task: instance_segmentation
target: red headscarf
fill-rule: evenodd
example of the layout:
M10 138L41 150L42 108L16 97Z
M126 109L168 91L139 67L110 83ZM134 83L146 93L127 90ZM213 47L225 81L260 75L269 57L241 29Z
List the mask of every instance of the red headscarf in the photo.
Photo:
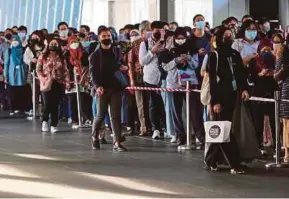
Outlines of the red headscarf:
M70 63L72 66L77 68L79 74L81 74L82 68L81 59L83 55L83 49L82 51L80 44L79 47L77 49L73 49L69 46L75 41L79 42L78 38L75 36L70 36L68 39L68 45L70 56L70 60L69 58Z

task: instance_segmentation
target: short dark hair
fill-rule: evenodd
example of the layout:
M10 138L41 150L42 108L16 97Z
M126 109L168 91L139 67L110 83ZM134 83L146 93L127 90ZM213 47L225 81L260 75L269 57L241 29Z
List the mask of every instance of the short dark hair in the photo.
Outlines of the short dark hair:
M10 29L17 28L18 30L18 26L14 26Z
M107 31L110 32L109 28L105 27L107 26L102 26L100 27L99 27L98 31L98 35L99 35L103 32Z
M134 25L134 29L135 29L139 30L140 24L141 23L138 23Z
M160 21L153 21L151 24L151 28L152 30L157 29L162 29L164 26L162 22Z
M170 25L174 25L178 27L179 27L179 24L176 22L171 22Z
M128 24L124 26L124 29L132 29L130 30L134 29L134 25L130 24Z
M232 21L236 21L238 24L238 19L236 17L230 16L232 17L228 17L225 21L226 26L228 24Z
M250 18L254 20L254 17L251 15L247 14L242 17L242 21L246 18Z
M67 26L67 29L69 27L67 23L65 22L60 22L57 27L58 27L58 31L60 27L60 26L65 25Z
M87 32L90 32L90 27L87 25L81 25L80 28L82 28L86 29Z
M196 19L198 17L203 17L205 20L205 18L202 14L198 14L194 16L193 21L194 23Z
M262 17L258 22L259 25L263 25L265 23L270 21L265 17Z
M161 22L164 29L164 26L169 26L169 23L162 21Z
M20 31L26 31L27 33L27 27L22 25L23 26L21 26L17 29Z

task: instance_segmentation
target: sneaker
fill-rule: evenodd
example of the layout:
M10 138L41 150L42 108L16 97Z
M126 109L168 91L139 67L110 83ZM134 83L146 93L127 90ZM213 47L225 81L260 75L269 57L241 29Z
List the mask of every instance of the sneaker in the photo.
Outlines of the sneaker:
M92 138L91 142L92 146L92 149L95 150L99 150L100 148L100 144L99 140L97 140L93 138Z
M114 145L113 148L113 152L126 152L127 150L124 146L120 145Z
M67 122L68 124L72 124L72 119L70 117Z
M49 127L48 122L43 121L42 124L42 132L49 132Z
M73 123L72 125L72 129L78 129L79 127L80 126L76 123Z
M58 132L58 128L56 127L51 126L51 133L55 133Z
M159 130L155 130L152 137L154 139L160 139L160 131Z
M90 120L86 120L84 123L85 126L92 126L92 121Z
M108 143L105 138L101 138L99 142L101 143L99 144L108 144Z
M266 156L267 155L267 151L263 150L265 149L260 149L260 152L262 156Z
M176 136L172 136L171 140L169 141L172 143L177 143L177 139Z
M14 116L15 113L12 111L8 114L11 116Z
M19 110L15 110L14 113L17 114L21 112Z
M231 169L230 172L231 174L236 175L242 175L247 173L243 170L241 169L240 169Z

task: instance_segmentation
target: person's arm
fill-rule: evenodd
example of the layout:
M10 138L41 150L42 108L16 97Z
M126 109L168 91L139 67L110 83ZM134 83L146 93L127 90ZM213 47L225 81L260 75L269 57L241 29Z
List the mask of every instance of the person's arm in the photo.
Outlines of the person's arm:
M25 51L23 59L24 59L25 65L26 63L29 67L30 65L31 64L34 57L32 52L30 48L28 46Z
M9 79L9 67L10 63L9 65L10 61L9 50L7 49L4 53L4 77L7 83L8 83Z
M208 57L209 64L208 68L210 83L209 81L210 85L211 103L212 107L213 106L217 104L220 104L219 95L221 95L219 89L218 90L217 73L217 58L216 53L213 53L213 52L209 54L209 59Z
M207 71L208 56L208 55L209 54L205 55L202 65L201 70L201 76L203 77Z
M128 69L129 67L128 73L130 81L130 85L133 86L135 85L134 81L133 72L134 68L133 66L134 62L134 58L135 52L133 47L129 52L128 55Z
M96 50L89 58L89 71L90 77L93 87L97 90L98 87L102 87L103 84L103 80L101 76L99 68L100 68L99 63L97 52Z
M240 91L248 91L248 86L249 88L247 81L246 72L244 64L242 63L242 59L239 53L238 53L236 57L236 63L237 63L235 67L236 72L235 76L236 76L237 85Z
M140 65L144 66L149 64L152 60L154 57L155 56L151 50L147 50L146 47L146 46L145 42L142 42L140 46L139 55L139 59Z
M39 77L44 77L43 68L44 59L43 61L43 55L42 53L39 57L36 67L36 72Z

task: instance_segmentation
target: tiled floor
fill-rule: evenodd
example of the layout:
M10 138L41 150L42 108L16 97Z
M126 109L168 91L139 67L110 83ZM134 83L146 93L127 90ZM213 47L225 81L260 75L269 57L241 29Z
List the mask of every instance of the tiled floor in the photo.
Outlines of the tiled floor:
M22 198L26 197L63 198L116 198L160 198L207 197L289 197L289 170L280 170L273 172L267 172L264 168L264 163L260 162L254 163L249 175L241 176L232 176L226 171L218 173L210 173L202 170L202 153L197 151L181 153L177 152L176 147L161 141L154 141L137 137L128 137L125 144L130 152L118 154L111 152L111 144L104 147L101 151L92 151L90 145L90 134L89 130L70 131L66 124L61 125L62 132L55 135L41 134L39 122L28 121L21 119L0 119L0 197L13 197Z

